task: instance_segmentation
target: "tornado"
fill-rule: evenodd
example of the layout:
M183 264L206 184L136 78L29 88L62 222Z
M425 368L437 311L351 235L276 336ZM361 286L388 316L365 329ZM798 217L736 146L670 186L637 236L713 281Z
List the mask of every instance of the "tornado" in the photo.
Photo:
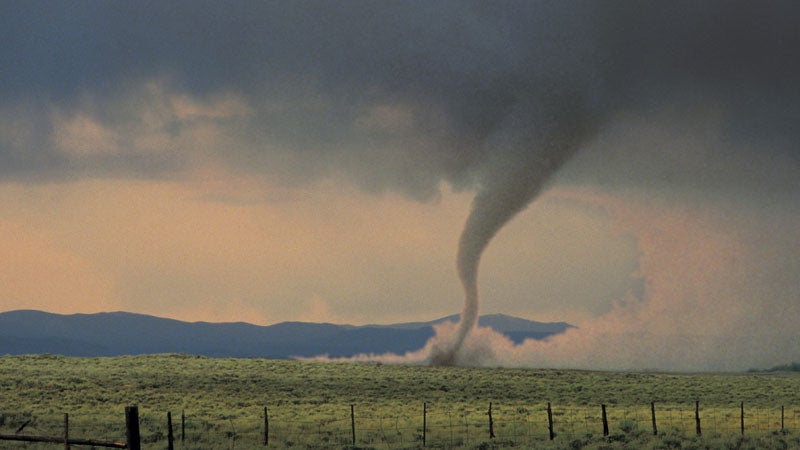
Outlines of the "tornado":
M595 133L600 117L587 101L566 96L555 96L548 101L514 114L486 145L501 147L506 159L487 168L481 187L472 202L470 211L460 237L456 261L457 272L464 291L464 305L456 333L450 342L441 343L431 348L430 365L452 366L460 364L462 350L470 331L477 325L479 306L478 271L481 256L493 237L512 219L532 202L546 186L547 182L582 145Z

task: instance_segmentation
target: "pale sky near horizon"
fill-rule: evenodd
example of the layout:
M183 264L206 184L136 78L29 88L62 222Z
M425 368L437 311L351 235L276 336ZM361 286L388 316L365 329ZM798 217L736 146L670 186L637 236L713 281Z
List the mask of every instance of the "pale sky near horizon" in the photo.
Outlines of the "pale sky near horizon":
M565 134L579 148L554 174L542 194L498 232L482 257L479 274L480 312L577 324L580 332L518 360L579 367L743 368L800 361L800 182L800 59L799 4L789 1L762 6L743 2L613 2L512 2L492 5L479 2L39 2L3 2L0 6L0 280L0 311L36 309L65 314L120 310L190 321L272 323L290 320L360 324L431 320L461 311L464 298L455 265L459 237L476 192L516 180L508 174L521 163L550 160L535 149L542 141ZM591 342L605 340L626 348L601 356ZM675 342L703 342L685 350Z

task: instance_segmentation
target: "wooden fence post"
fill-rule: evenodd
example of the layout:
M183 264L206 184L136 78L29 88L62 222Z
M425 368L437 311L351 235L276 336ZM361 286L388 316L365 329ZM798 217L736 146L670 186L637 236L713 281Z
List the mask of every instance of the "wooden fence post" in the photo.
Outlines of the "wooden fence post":
M651 414L652 422L653 434L657 436L658 434L656 418L654 402L651 402Z
M699 436L703 435L702 434L701 428L701 424L699 412L699 401L696 401L695 408L696 433Z
M264 447L268 446L269 444L269 411L265 405L264 410Z
M69 422L68 413L64 413L64 446L65 450L70 450L69 439Z
M427 417L427 403L423 402L423 428L422 437L423 447L427 446L426 445L426 439Z
M185 440L185 410L182 409L181 414L181 442L183 443Z
M603 431L603 436L608 436L609 434L608 420L607 419L606 406L605 404L601 404L602 415Z
M125 410L126 422L126 432L127 448L130 450L141 450L138 413L138 406L127 406Z
M490 439L496 438L495 437L493 426L492 408L492 404L490 401L488 413L489 423L489 435Z
M781 432L785 432L784 423L784 405L781 405Z
M745 433L745 429L744 408L744 404L742 400L740 407L741 408L740 421L741 434L743 437Z
M356 445L355 423L354 409L354 405L351 404L351 423L352 439L353 447L357 446Z
M552 442L554 439L555 434L554 433L553 422L551 404L549 401L547 404L548 430L549 428L549 438Z
M168 450L174 450L174 440L172 422L171 412L168 411L167 416L167 423L168 431L167 435L168 445Z

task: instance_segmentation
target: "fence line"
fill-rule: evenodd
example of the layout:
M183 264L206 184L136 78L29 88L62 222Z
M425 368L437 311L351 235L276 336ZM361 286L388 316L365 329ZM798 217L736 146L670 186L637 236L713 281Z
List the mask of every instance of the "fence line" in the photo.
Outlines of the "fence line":
M264 408L261 419L212 420L181 411L180 435L176 437L171 411L165 415L147 413L140 416L137 407L126 408L125 442L72 438L67 414L65 415L63 436L28 435L24 433L27 422L13 434L0 434L0 440L10 440L75 445L139 449L139 445L163 444L166 439L168 449L173 449L173 442L180 438L182 448L202 448L220 442L241 443L244 448L299 445L344 447L366 445L375 447L412 446L454 447L479 445L491 441L513 445L523 445L550 440L576 439L604 436L610 439L628 434L660 436L671 433L686 436L786 435L800 427L799 407L771 407L749 408L744 404L705 408L701 403L661 405L655 402L640 406L633 405L561 406L550 403L539 405L504 405L492 403L482 407L463 404L436 404L421 402L418 414L387 415L351 404L349 413L324 415L314 420L294 420L285 412L292 408Z
M69 413L63 413L63 433L61 436L41 435L28 435L20 434L31 421L29 420L16 430L16 433L12 435L6 434L0 434L0 441L36 442L43 443L63 444L65 450L69 450L71 445L87 445L95 447L120 448L125 448L135 450L139 450L138 425L139 427L138 417L135 413L137 409L134 405L133 407L126 407L126 442L112 441L106 441L98 439L76 438L70 436Z

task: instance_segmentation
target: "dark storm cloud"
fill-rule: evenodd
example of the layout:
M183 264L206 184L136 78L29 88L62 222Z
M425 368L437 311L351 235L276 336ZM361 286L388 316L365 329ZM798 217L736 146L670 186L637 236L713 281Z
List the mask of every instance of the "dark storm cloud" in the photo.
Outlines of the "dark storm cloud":
M117 110L124 91L153 78L168 77L171 90L202 99L219 92L234 92L247 100L255 113L231 126L240 139L236 148L216 149L217 156L230 163L290 179L316 177L339 171L370 190L397 189L420 199L433 196L442 180L463 187L485 184L510 161L518 162L538 153L528 144L555 122L580 121L594 130L580 140L583 146L624 111L637 116L660 110L665 103L684 105L711 104L723 111L717 126L722 141L745 142L762 153L781 152L796 164L800 64L798 26L800 4L789 2L543 2L4 2L3 3L0 96L7 116L26 113L27 138L3 136L0 153L6 175L15 170L54 172L63 169L85 174L108 172L167 173L184 162L180 154L144 157L133 152L77 161L53 148L51 108L58 108L67 114L86 109L110 130L128 126L138 118ZM518 129L517 145L498 145L495 136L511 123ZM174 135L186 124L172 123Z
M728 0L724 2L630 2L615 10L615 26L607 36L614 69L615 96L621 101L591 150L572 175L585 181L615 186L651 187L663 190L710 191L729 196L764 196L790 198L797 195L795 175L800 166L800 128L794 125L800 117L800 87L797 81L800 74L800 31L792 25L800 16L800 4L793 2L752 3Z

